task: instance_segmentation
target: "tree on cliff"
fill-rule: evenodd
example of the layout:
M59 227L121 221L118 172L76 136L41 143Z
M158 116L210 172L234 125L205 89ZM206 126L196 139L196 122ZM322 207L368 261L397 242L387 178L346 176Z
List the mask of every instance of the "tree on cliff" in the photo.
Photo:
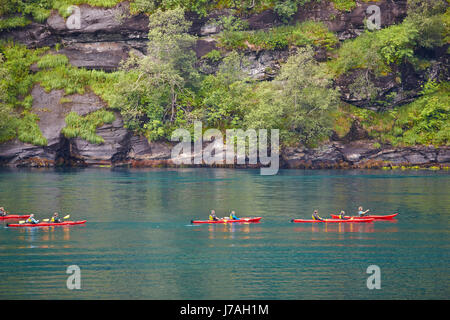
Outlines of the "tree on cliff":
M126 73L117 86L120 95L118 103L124 117L126 125L131 129L144 128L149 139L156 139L164 135L164 122L174 123L179 112L184 112L180 100L180 96L186 95L198 80L198 74L194 66L196 58L193 48L196 38L187 33L191 23L185 19L184 10L179 7L168 11L156 10L149 18L149 42L146 55L141 57L133 55L122 65L122 70ZM130 81L129 77L132 77L134 81Z
M299 48L297 53L289 58L287 62L282 66L280 73L272 83L260 86L256 92L255 97L256 104L246 117L246 126L254 128L279 128L283 142L290 144L301 143L308 146L313 146L330 136L333 124L331 113L337 108L339 101L339 95L336 89L331 88L332 83L323 66L314 59L314 52L311 47Z

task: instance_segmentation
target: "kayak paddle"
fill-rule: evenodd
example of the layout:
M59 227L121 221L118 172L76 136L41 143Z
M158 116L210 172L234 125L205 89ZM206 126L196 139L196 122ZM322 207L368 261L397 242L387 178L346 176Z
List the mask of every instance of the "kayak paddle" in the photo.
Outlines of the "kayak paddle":
M67 219L71 216L69 215L65 215L67 216L63 217L63 219ZM44 219L41 221L46 222L50 221L50 219Z

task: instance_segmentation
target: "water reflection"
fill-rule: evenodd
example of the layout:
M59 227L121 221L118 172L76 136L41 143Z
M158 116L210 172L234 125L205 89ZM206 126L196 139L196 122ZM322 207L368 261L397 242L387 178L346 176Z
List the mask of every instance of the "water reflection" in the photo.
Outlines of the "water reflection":
M72 246L70 242L71 238L71 233L74 226L69 226L60 226L56 227L52 226L40 227L32 227L18 228L14 231L18 233L17 238L24 242L28 242L28 245L18 246L18 248L56 248L54 247L63 248L71 248ZM57 246L53 243L59 242ZM85 226L78 226L82 228Z
M256 223L224 223L222 224L208 224L208 239L240 239L244 240L253 239L257 239L262 238L254 235L262 231L261 227L254 226Z
M398 232L398 227L392 227L388 228L384 227L378 227L379 224L387 224L391 225L396 223L396 221L385 220L387 221L379 221L368 223L325 223L321 224L317 223L305 224L305 226L296 226L292 229L297 232L310 232L317 233L315 232L336 233L391 233Z

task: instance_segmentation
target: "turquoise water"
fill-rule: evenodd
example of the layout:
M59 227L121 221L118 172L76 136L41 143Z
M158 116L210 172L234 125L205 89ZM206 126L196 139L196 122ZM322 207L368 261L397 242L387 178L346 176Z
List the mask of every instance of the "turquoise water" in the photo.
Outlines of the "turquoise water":
M325 170L321 171L283 170L276 176L259 176L259 170L205 169L72 169L68 170L27 169L17 170L1 169L0 174L0 204L13 213L35 213L38 219L49 218L53 211L71 215L72 220L88 219L87 225L55 228L6 228L6 222L0 222L0 299L450 299L449 280L449 258L450 176L447 172L417 171L401 171ZM290 224L291 218L309 218L315 208L323 217L342 209L353 213L360 204L378 214L400 213L395 221L366 224ZM190 219L206 219L210 209L215 209L219 217L234 209L238 216L263 216L261 223L234 225L190 225ZM71 265L79 265L81 272L81 290L68 290L66 268ZM378 265L381 272L381 289L368 290L366 283L368 265Z

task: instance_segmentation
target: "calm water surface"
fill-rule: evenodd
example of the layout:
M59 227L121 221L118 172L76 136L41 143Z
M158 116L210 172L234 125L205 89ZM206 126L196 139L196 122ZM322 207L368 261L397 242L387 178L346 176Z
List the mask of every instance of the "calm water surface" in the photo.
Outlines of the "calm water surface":
M6 222L0 222L0 299L449 299L449 260L450 175L445 172L417 171L319 171L283 170L276 176L260 176L258 170L196 169L156 169L134 170L125 169L17 170L1 169L0 174L0 204L13 213L35 213L38 219L49 218L54 210L75 220L88 219L87 224L82 226L47 228L6 228ZM309 218L315 208L323 217L342 209L354 214L359 204L378 214L401 213L395 221L366 224L291 224L291 218ZM215 209L219 217L234 209L238 216L263 216L260 224L222 225L190 225L192 218L207 218L210 209ZM381 270L381 290L369 290L366 285L368 265L377 264ZM66 268L77 264L81 270L81 290L68 290Z

